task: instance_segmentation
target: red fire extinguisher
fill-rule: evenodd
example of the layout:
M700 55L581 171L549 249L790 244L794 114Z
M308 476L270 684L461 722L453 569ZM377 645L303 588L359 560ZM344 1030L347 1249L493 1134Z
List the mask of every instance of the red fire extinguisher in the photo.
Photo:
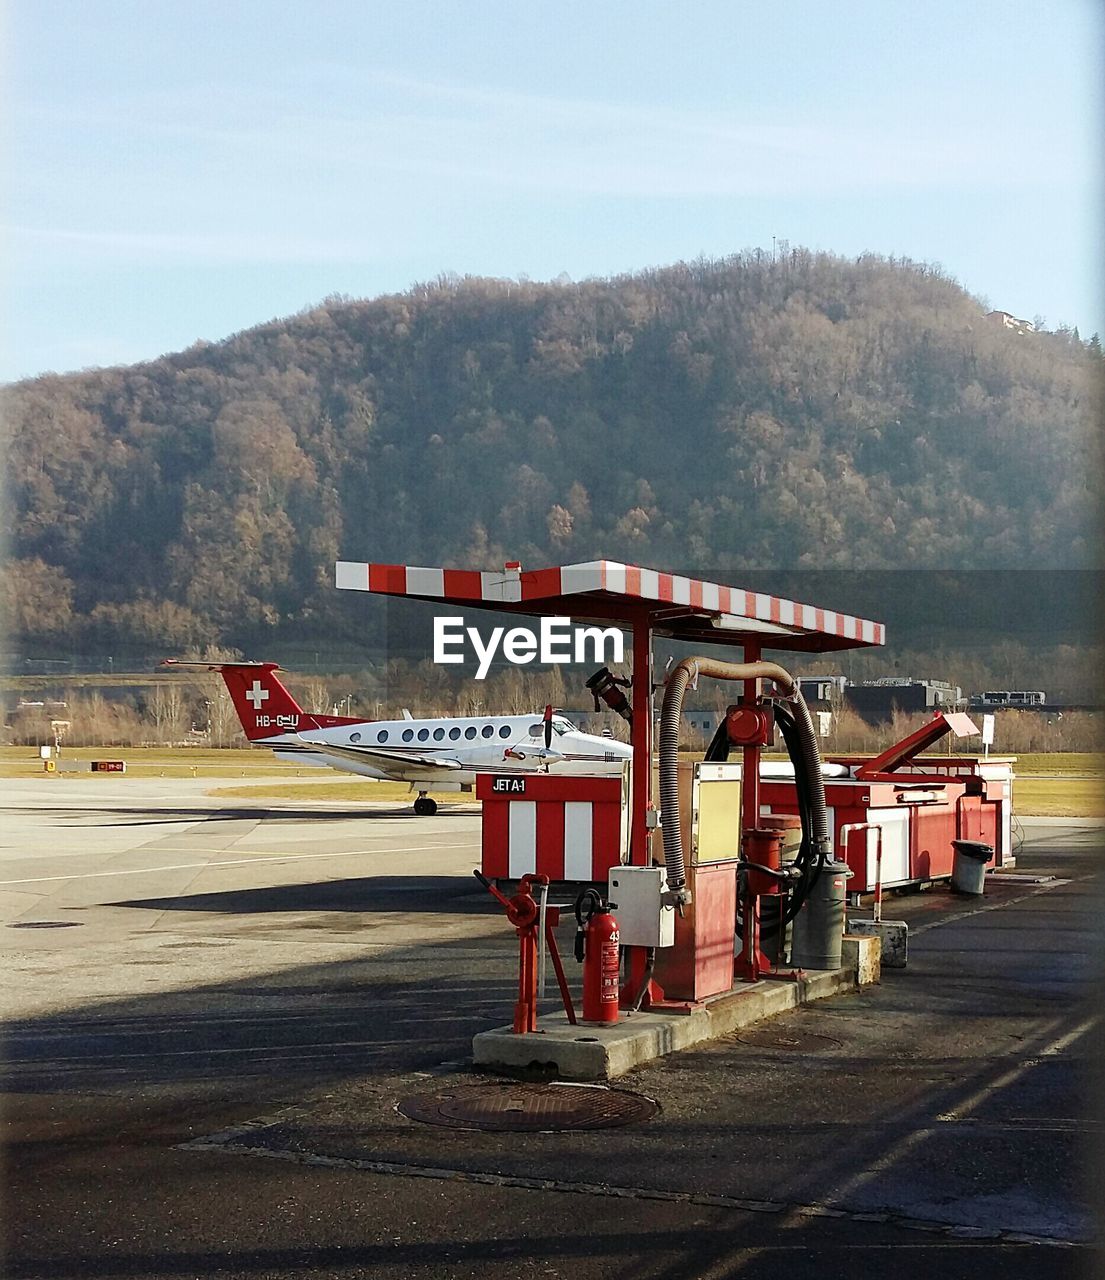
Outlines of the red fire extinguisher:
M576 941L576 959L583 962L582 1019L591 1022L612 1023L618 1020L620 977L620 937L617 922L611 911L613 904L604 903L595 889L587 889L576 900L575 909L578 926Z

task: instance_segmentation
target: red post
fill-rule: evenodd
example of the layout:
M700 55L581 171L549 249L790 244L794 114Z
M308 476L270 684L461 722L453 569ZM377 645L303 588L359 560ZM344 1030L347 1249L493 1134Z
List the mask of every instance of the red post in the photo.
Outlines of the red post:
M753 744L743 746L742 759L742 832L738 834L739 847L743 847L744 834L759 828L760 803L759 798L759 772L760 748ZM757 981L760 974L760 958L755 895L746 890L745 901L737 905L742 914L742 951L735 964L735 969L745 981ZM741 705L755 708L758 702L759 680L751 679L743 682ZM747 663L759 661L761 654L760 645L755 642L747 642L743 648L743 660Z
M649 611L645 608L635 614L633 625L632 725L631 738L633 748L631 794L631 823L630 864L636 866L652 866L648 812L653 806L652 779L653 691L652 626ZM626 1001L634 999L645 979L647 959L645 948L626 947L627 981L621 996ZM662 989L654 982L650 982L641 1006L647 1009L652 1002L663 997Z
M548 876L527 874L523 876L517 894L508 900L481 872L475 871L476 877L505 908L508 920L515 927L520 945L518 998L514 1009L513 1030L515 1034L525 1034L537 1031L538 983L539 910L530 890L533 883L548 887ZM571 1004L548 918L546 918L547 933L553 950L555 967L570 1021L575 1022Z
M760 749L757 745L746 745L743 749L742 792L742 827L744 831L756 830L760 825L759 775ZM756 707L759 699L759 680L751 679L743 682L742 706ZM759 662L761 655L760 644L748 641L744 646L743 657L746 663Z
M568 1022L575 1026L577 1021L571 996L556 940L555 927L559 920L559 912L557 908L548 909L546 920L545 941L554 969Z
M636 615L633 626L632 722L631 739L633 750L632 767L630 864L637 866L651 866L647 813L652 807L652 732L653 728L652 687L652 632L650 614L645 610Z
M876 881L873 911L873 920L877 923L881 922L882 902L882 826L876 826Z
M535 922L525 926L519 926L517 931L520 943L519 994L514 1013L513 1030L515 1034L525 1034L537 1031L537 931Z
M738 902L738 910L741 915L742 926L741 951L734 961L734 973L741 981L752 982L758 981L760 975L758 931L756 925L756 900L752 894L747 892L742 902Z

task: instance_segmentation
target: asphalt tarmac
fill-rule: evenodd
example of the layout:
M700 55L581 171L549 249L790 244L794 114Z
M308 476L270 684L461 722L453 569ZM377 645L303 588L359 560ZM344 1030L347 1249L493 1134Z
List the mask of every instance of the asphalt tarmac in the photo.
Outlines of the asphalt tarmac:
M989 884L982 903L937 890L887 900L884 915L911 922L909 968L885 973L879 986L796 1011L762 1028L661 1060L617 1082L660 1103L657 1116L636 1126L563 1134L482 1133L418 1124L395 1111L411 1095L464 1085L502 1086L466 1070L472 1033L510 1020L516 965L514 931L470 874L478 863L479 815L469 808L418 819L400 807L208 799L209 781L78 777L7 782L0 812L0 926L3 948L4 1274L9 1277L519 1277L818 1277L878 1268L895 1277L1086 1277L1105 1274L1091 1216L1102 1200L1101 1023L1092 1004L1102 973L1101 825L1057 819L1026 822L1017 871L1026 879Z

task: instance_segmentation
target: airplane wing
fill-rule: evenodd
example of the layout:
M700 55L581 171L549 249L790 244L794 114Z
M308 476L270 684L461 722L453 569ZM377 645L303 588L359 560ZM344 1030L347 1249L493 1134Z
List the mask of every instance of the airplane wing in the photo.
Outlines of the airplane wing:
M314 750L382 768L395 775L410 775L416 777L422 773L464 769L459 760L452 757L367 746L341 745L300 738Z

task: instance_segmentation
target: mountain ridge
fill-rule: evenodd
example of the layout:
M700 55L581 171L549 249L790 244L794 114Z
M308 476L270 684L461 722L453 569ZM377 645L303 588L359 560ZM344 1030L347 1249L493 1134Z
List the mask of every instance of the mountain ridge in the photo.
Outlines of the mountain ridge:
M5 610L14 637L108 642L129 637L172 646L206 641L255 645L274 635L350 633L351 620L331 582L336 558L487 567L509 557L540 565L607 557L720 577L746 569L1093 567L1098 562L1100 346L1068 331L1019 334L987 320L982 304L935 267L867 255L853 260L795 249L782 262L754 252L568 285L450 277L372 300L330 299L297 315L137 365L29 379L0 390L7 450Z

